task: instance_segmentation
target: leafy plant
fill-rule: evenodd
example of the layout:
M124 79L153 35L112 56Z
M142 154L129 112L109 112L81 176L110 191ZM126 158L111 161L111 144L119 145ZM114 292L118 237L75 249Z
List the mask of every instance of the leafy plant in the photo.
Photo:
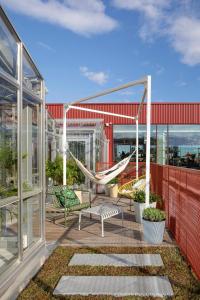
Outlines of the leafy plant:
M162 198L158 195L154 193L150 193L150 203L154 203L155 202L161 204L162 202Z
M107 183L109 184L117 184L118 182L118 178L116 177L114 178Z
M141 190L139 190L135 192L134 197L134 201L140 203L145 203L145 192Z
M145 203L145 191L141 190L139 190L135 192L134 197L134 201L140 203ZM150 193L149 202L152 203L156 202L157 203L162 203L162 200L160 196L154 193Z
M54 161L52 161L48 160L46 163L46 173L47 177L53 178L54 184L62 184L63 180L63 160L62 156L58 155L57 155ZM66 172L67 178L67 183L68 185L79 184L84 183L85 179L84 175L83 174L73 159L69 159L67 162Z
M148 221L155 222L160 222L165 220L166 219L166 215L165 212L160 210L161 209L153 208L146 208L145 210L144 208L143 215L143 219Z

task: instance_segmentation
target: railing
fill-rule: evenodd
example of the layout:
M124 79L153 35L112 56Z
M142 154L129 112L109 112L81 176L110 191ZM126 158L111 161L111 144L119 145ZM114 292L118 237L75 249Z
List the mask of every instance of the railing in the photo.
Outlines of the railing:
M161 195L164 200L166 215L167 213L167 224L182 252L185 256L200 280L200 171L196 170L170 166L163 166L155 164L151 164L151 169L152 189L157 193Z

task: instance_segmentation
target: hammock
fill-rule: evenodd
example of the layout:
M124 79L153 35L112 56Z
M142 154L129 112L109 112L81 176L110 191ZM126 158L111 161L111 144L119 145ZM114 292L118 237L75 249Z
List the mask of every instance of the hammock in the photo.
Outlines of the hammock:
M107 170L94 174L85 167L73 154L69 151L70 154L75 161L78 166L86 177L97 184L106 184L111 180L120 174L127 166L132 156L135 152L135 151L118 163L111 168Z

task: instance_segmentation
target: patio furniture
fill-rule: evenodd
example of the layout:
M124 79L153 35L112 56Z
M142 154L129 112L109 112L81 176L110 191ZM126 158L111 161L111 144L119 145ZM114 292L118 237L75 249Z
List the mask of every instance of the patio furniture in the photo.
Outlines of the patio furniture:
M146 184L146 179L145 181L146 176L144 175L142 176L140 176L137 180L136 178L126 183L119 187L118 191L119 197L120 195L118 202L117 200L117 204L123 196L124 197L130 199L130 211L131 209L131 205L133 201L135 192L139 190L145 190Z
M54 186L49 188L48 193L48 194L53 196L53 200L51 204L46 207L46 212L47 212L46 216L48 220L52 221L55 225L56 220L63 218L64 218L65 222L65 227L67 223L67 218L71 212L73 212L81 210L81 209L91 207L91 191L89 190L82 189L77 189L75 191L67 186L61 186L63 185L59 186ZM81 191L83 193L88 193L88 201L84 202L83 203L81 198L76 193L76 191Z
M122 227L123 225L123 209L120 207L116 205L110 204L105 204L107 203L93 207L88 208L86 209L82 209L79 213L79 223L78 227L79 231L81 228L81 220L82 214L87 214L99 216L101 220L102 237L104 237L104 220L108 219L119 214L121 214L122 218Z

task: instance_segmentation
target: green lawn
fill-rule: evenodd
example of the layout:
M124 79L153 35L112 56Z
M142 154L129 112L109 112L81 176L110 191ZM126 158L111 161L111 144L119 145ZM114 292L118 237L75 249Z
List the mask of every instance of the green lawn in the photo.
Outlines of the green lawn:
M36 276L32 279L27 287L23 291L18 298L18 300L56 299L117 299L109 296L95 297L96 296L83 297L79 296L65 297L58 297L53 296L53 291L62 275L142 275L166 275L168 276L173 288L175 296L169 299L190 300L200 300L200 282L193 275L187 264L177 248L161 247L151 247L136 248L132 247L116 248L112 248L108 247L87 249L65 247L58 247L49 258ZM156 253L161 254L162 260L163 258L164 267L145 267L141 268L135 267L87 267L73 266L69 267L67 264L74 253ZM156 300L164 298L148 297L125 297L122 299L152 299Z

